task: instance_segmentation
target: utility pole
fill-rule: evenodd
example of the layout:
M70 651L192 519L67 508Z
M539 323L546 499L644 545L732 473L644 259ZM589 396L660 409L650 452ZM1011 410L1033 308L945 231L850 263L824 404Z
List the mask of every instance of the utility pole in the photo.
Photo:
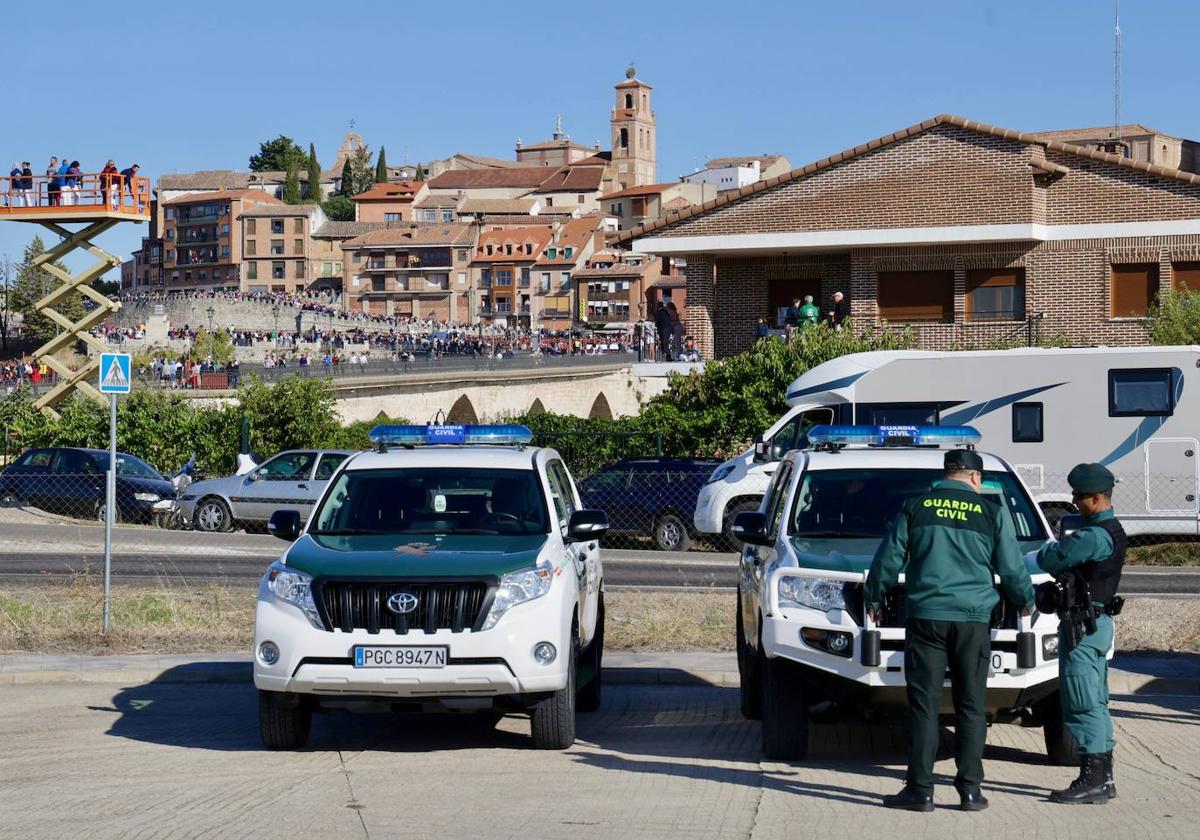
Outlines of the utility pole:
M1114 19L1114 81L1113 104L1113 139L1118 142L1121 140L1121 64L1122 38L1119 20L1119 0L1115 0Z

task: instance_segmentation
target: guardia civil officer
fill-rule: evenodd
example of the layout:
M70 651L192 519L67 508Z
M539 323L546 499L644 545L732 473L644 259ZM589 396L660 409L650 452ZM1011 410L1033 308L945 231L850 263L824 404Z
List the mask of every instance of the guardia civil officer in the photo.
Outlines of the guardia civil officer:
M909 759L905 786L899 794L883 798L886 807L918 811L933 811L933 768L939 737L939 708L945 673L949 665L954 704L957 772L955 783L962 811L981 811L988 806L980 788L983 778L982 756L986 738L985 694L990 654L990 616L1000 597L993 583L993 574L998 574L1007 599L1023 610L1032 606L1035 594L1017 542L1011 516L999 504L980 495L984 461L974 450L950 450L944 458L945 479L925 493L908 499L874 557L865 586L865 599L872 618L876 618L883 598L903 570L906 576L907 619L905 650L905 668L909 714Z
M1062 803L1104 803L1117 795L1113 777L1113 728L1108 708L1107 652L1115 640L1112 614L1121 610L1117 596L1128 540L1112 509L1113 474L1101 464L1079 464L1067 475L1076 507L1084 517L1086 525L1060 542L1048 544L1037 554L1040 567L1061 581L1065 575L1074 576L1070 590L1080 602L1074 614L1082 621L1077 630L1071 617L1059 619L1059 686L1064 723L1078 743L1081 767L1080 776L1066 789L1053 792L1050 800ZM1093 623L1086 618L1089 598Z

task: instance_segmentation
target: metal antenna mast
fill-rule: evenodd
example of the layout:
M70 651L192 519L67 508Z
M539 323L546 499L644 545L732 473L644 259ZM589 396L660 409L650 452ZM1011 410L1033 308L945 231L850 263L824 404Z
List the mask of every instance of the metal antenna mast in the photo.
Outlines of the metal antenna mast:
M1119 20L1119 0L1115 0L1114 29L1114 82L1113 105L1113 126L1112 135L1114 140L1120 140L1121 112L1121 64L1122 38Z

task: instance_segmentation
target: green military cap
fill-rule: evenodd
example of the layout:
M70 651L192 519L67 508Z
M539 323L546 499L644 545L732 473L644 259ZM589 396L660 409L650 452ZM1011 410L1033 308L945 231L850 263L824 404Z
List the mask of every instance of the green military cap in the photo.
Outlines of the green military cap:
M1077 493L1088 495L1099 493L1111 493L1115 483L1115 476L1104 466L1097 463L1086 463L1075 466L1069 473L1067 479L1071 489Z
M980 455L974 451L965 449L954 449L947 452L944 458L944 466L946 470L968 470L982 472L984 468L983 461Z

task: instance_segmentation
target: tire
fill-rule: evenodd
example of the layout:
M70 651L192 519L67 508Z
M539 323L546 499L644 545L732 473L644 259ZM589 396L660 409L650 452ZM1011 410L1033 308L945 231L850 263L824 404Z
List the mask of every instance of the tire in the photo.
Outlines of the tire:
M590 680L577 692L576 711L588 713L597 711L602 703L603 680L602 664L604 641L604 627L605 611L602 597L598 609L596 635L583 656L581 664L586 664L586 668L592 675Z
M727 550L738 552L742 551L743 543L732 534L732 523L738 513L746 511L755 511L759 509L762 500L743 499L731 504L727 509L723 523L722 533Z
M1038 703L1038 710L1043 722L1043 732L1047 757L1054 764L1061 766L1077 766L1079 762L1077 741L1064 724L1060 696L1057 692Z
M548 697L536 703L531 710L531 734L534 748L541 750L565 750L574 744L576 733L577 664L577 646L573 638L571 646L567 684L563 689L556 691Z
M312 711L302 703L292 706L282 703L276 693L259 690L259 719L261 740L268 749L299 749L307 743L310 731Z
M686 524L678 515L671 513L661 515L654 526L654 540L659 550L687 552L692 541Z
M762 718L762 749L765 757L772 760L801 760L807 757L809 746L809 721L806 691L796 666L787 660L764 658L762 665L763 679Z
M197 505L194 512L194 526L196 530L204 532L230 532L233 528L233 518L228 505L221 498L214 496L210 496L201 500Z
M107 506L106 502L102 501L97 504L95 515L96 519L100 524L104 524L106 520L106 510ZM119 503L118 503L114 518L114 524L119 523L123 520Z
M755 652L750 651L746 640L740 602L740 591L739 589L736 619L736 644L739 679L740 707L743 717L748 720L762 720L762 688L761 657Z

